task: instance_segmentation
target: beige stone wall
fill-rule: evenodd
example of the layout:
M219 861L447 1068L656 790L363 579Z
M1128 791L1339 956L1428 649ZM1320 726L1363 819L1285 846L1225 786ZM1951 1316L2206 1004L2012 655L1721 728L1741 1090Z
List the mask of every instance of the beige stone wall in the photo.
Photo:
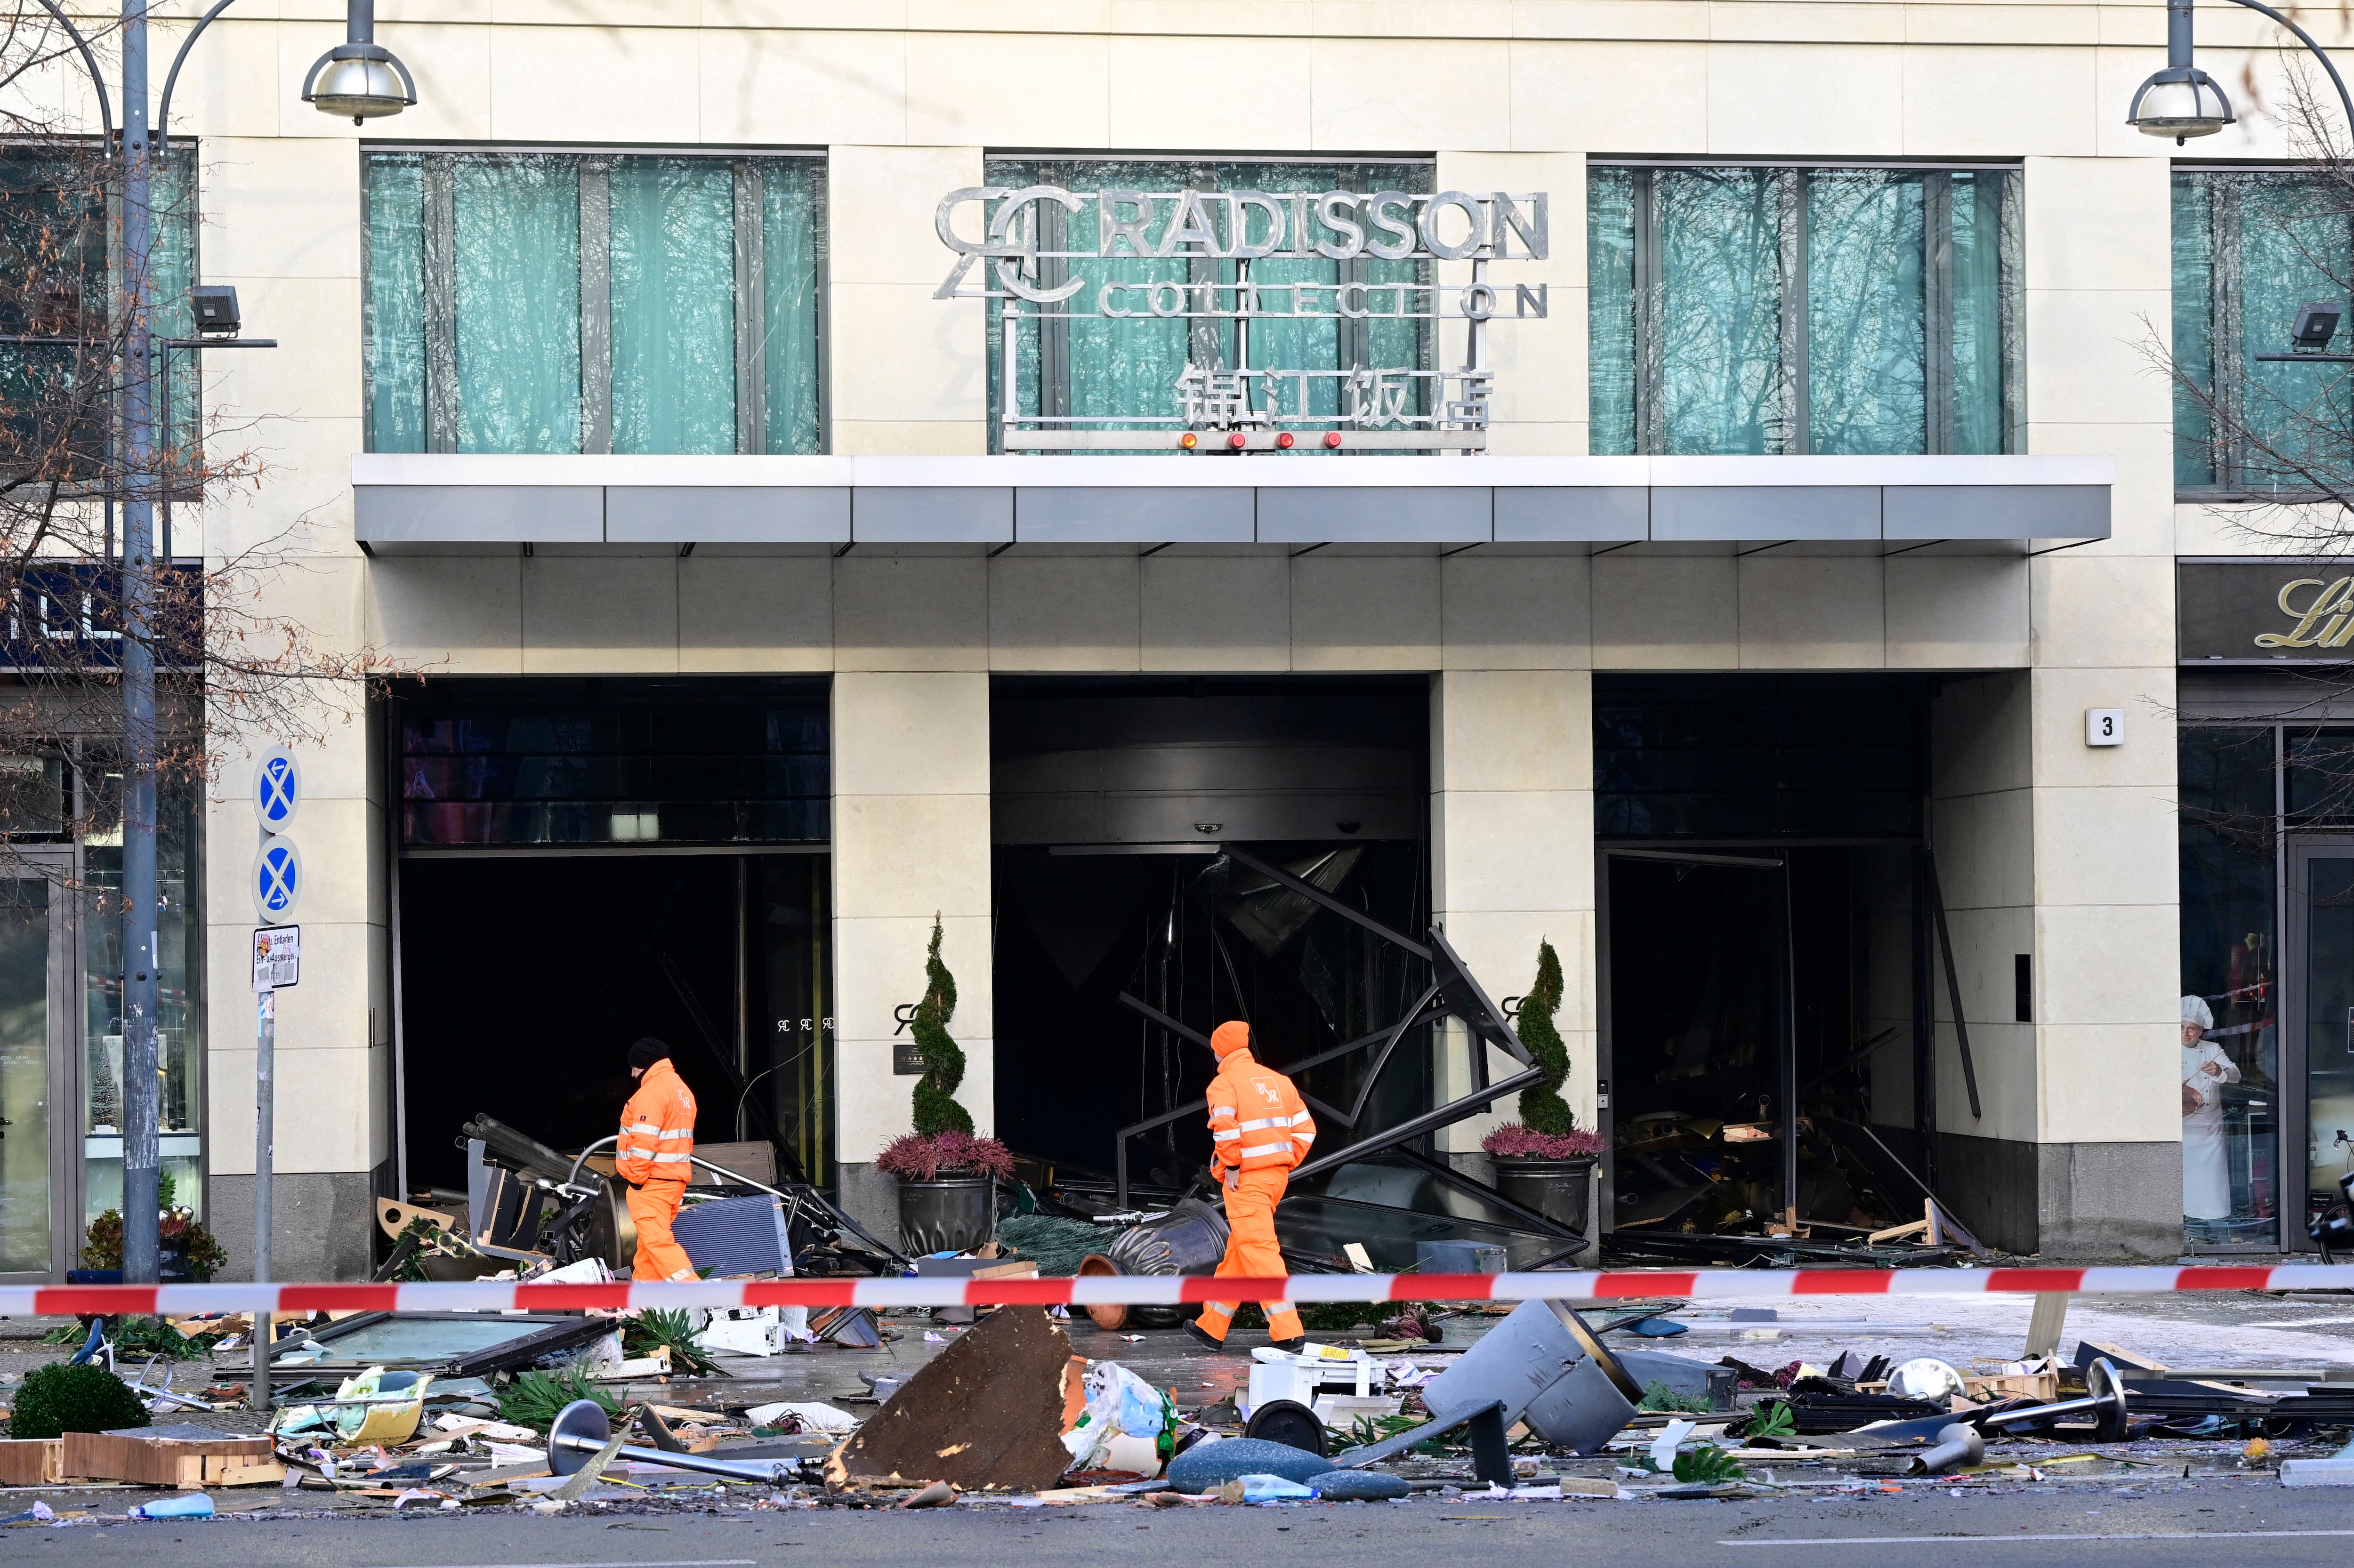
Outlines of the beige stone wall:
M2038 1022L1985 1045L2013 1063L1999 1117L2006 1138L2169 1139L2163 1083L2115 1077L2162 1039L2173 996L2170 554L2248 549L2207 514L2171 503L2164 391L2135 352L2167 330L2167 145L2121 124L2131 89L2162 57L2158 4L1701 5L1687 0L993 4L525 0L495 7L385 0L379 36L415 69L421 103L366 140L828 148L831 179L829 371L835 451L984 450L985 363L980 308L928 299L949 259L929 232L932 204L996 149L1433 154L1444 184L1552 192L1553 258L1511 268L1552 287L1553 318L1496 330L1500 451L1580 452L1585 431L1583 164L1586 154L2025 157L2030 445L2118 458L2115 540L2044 557L1704 548L1580 555L1198 551L852 554L736 548L359 558L351 541L348 457L359 443L358 131L297 101L301 70L341 35L334 0L292 0L217 22L180 80L175 129L203 137L206 276L239 285L250 329L286 343L276 354L213 355L207 402L270 466L264 484L183 523L215 557L281 535L304 557L275 578L270 601L328 636L445 673L834 672L845 1156L887 1137L906 1086L866 1061L920 981L921 933L936 907L949 918L967 1044L989 1038L986 679L990 671L1426 671L1435 678L1434 829L1448 917L1498 945L1499 986L1515 990L1534 926L1553 936L1572 970L1564 1031L1591 1077L1591 811L1574 731L1592 669L2018 671L1983 718L2002 785L1953 789L1938 811L1987 813L1987 863L1948 864L1949 897L1969 888L1973 986L2008 1001L2008 952L2037 954ZM314 960L350 979L289 1000L279 1038L314 1115L281 1142L280 1168L364 1171L388 1156L381 842L364 732L330 726L318 751L315 813L304 819ZM223 955L241 952L252 827L231 768L208 815L212 1168L243 1168L250 999ZM2278 154L2279 64L2269 23L2221 6L2201 9L2202 63L2242 100L2243 128L2188 150L2213 158ZM1539 713L1553 742L1528 758L1500 753L1487 729ZM2080 712L2126 707L2128 745L2086 753ZM32 104L80 102L63 68L18 84ZM1497 853L1535 810L1544 835L1531 862ZM2354 23L2317 13L2307 22L2338 43ZM967 1088L985 1121L985 1052Z

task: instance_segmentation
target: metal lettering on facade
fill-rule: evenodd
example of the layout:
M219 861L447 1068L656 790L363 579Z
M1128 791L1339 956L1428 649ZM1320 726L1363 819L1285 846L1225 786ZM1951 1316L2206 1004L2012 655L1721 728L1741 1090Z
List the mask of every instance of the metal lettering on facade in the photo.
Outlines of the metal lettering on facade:
M1150 319L1232 323L1232 351L1196 337L1192 356L1171 387L1171 413L1120 420L1125 429L1077 429L1110 419L1018 413L1013 352L1001 354L1007 450L1131 449L1152 439L1135 432L1137 423L1228 432L1231 448L1289 447L1288 425L1341 426L1351 446L1402 450L1485 450L1492 387L1485 334L1492 322L1548 317L1548 286L1490 282L1490 261L1549 258L1549 210L1545 193L1472 193L1073 190L1036 185L962 187L947 195L935 211L936 233L958 258L933 297L999 300L1009 322ZM1251 323L1302 321L1468 323L1466 362L1451 371L1412 366L1278 368L1251 364ZM1253 277L1253 262L1469 262L1469 281ZM1185 281L1072 277L1074 261L1187 260ZM981 237L960 231L960 208L981 208ZM1325 412L1315 412L1320 383L1333 390Z

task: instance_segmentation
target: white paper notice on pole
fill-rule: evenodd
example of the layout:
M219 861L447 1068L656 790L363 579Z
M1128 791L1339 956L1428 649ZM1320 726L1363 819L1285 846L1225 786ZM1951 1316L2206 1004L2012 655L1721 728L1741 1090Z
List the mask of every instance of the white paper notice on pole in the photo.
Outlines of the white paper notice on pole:
M257 993L294 987L299 980L300 925L257 928L253 933L252 990Z

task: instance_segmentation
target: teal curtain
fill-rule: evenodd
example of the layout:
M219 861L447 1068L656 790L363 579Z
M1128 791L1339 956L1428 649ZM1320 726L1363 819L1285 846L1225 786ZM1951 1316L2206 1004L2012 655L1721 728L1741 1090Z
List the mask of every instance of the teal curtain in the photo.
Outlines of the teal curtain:
M578 161L558 155L459 156L453 163L455 338L459 414L456 446L460 452L554 453L580 450L579 238Z
M1662 262L1660 404L1665 451L1675 454L1766 453L1781 451L1784 440L1781 393L1780 175L1772 170L1662 170L1655 185Z
M724 159L633 157L618 159L610 172L612 450L631 453L723 453L737 450L734 168Z
M422 160L413 154L368 157L364 171L365 263L363 345L368 450L382 452L426 451Z
M2259 362L2257 355L2286 353L2298 307L2312 301L2344 304L2354 269L2344 193L2334 186L2296 175L2239 176L2240 357L2244 369L2241 417L2248 430L2238 484L2254 491L2309 485L2306 471L2317 470L2343 480L2349 472L2348 443L2354 436L2354 402L2349 402L2349 366Z
M1637 451L1636 285L1634 265L1634 175L1631 170L1605 168L1595 171L1589 181L1587 218L1589 269L1589 452L1598 455L1628 455Z
M2012 183L2004 176L1979 172L1956 172L1947 175L1951 215L1951 260L1953 450L1965 453L1999 453L2005 450L2007 387L2011 369L2005 350L2005 281L2003 268L2005 208Z
M1921 180L1878 171L1821 171L1806 176L1808 233L1808 397L1810 450L1818 453L1872 455L1926 451L1927 438L1925 302L1923 291L1924 204Z
M1588 175L1590 450L1600 454L1653 450L1674 454L2001 452L2009 438L2015 281L2005 234L2013 175L2001 171L1659 166L1643 170L1597 165ZM1647 225L1657 252L1656 284L1637 278L1638 230ZM1933 314L1928 258L1941 253L1949 313ZM1795 382L1804 378L1805 428L1793 428ZM1789 337L1789 320L1804 313L1803 340ZM1931 202L1932 181L1942 181L1949 201ZM1942 372L1933 397L1932 366Z
M738 311L736 158L638 155L610 160L603 229L591 223L589 262L604 261L609 326L597 361L583 363L581 157L573 154L368 154L364 165L364 345L368 450L381 451L578 452L589 424L583 394L609 386L612 450L635 453L729 453L739 450ZM822 360L824 164L811 158L754 159L766 296L745 306L756 313L767 419L751 450L808 453L822 447ZM453 321L428 323L424 301L436 286L429 274L428 193L449 179L447 288ZM432 377L453 364L456 386L430 397ZM455 429L436 428L454 404Z
M2211 394L2213 388L2214 191L2210 175L2178 172L2172 181L2171 249L2172 273L2172 356L2177 371ZM2175 482L2181 488L2206 488L2218 483L2211 418L2200 401L2178 383L2174 388Z
M820 346L823 164L811 159L778 160L764 164L762 215L766 296L764 305L767 450L772 453L812 453L820 450L822 429Z
M1015 397L1020 413L1065 415L1112 424L1176 417L1182 410L1175 385L1189 363L1230 366L1238 361L1234 323L1150 316L1140 289L1117 302L1138 315L1116 319L1095 314L1104 285L1234 283L1240 278L1236 261L1196 257L1132 257L1043 262L1040 282L1051 287L1076 276L1084 284L1068 306L1080 313L1043 344L1039 325L1025 321L1013 334ZM1334 189L1427 191L1427 165L1326 165L1109 161L1073 164L991 160L986 174L991 184L1014 187L1044 183L1087 194L1103 190L1258 190L1273 196ZM1262 294L1258 307L1272 313L1250 323L1249 364L1257 369L1345 370L1353 366L1430 368L1432 363L1426 323L1371 318L1352 351L1340 322L1312 313L1291 321L1289 295ZM1271 255L1250 262L1253 284L1424 282L1424 263L1368 259L1350 263ZM1050 238L1042 248L1090 249L1097 243L1098 205L1090 203L1076 214L1056 214L1060 243ZM1309 415L1320 420L1336 420L1342 402L1337 378L1310 382ZM1155 247L1175 215L1166 202L1158 204L1145 238ZM1004 317L993 301L991 344L1002 355ZM1283 412L1297 411L1296 382L1283 385ZM1209 212L1222 230L1231 220L1225 203L1214 203ZM1263 215L1250 213L1251 238L1259 237ZM1374 293L1375 309L1387 309L1387 296ZM1000 392L992 376L992 409Z

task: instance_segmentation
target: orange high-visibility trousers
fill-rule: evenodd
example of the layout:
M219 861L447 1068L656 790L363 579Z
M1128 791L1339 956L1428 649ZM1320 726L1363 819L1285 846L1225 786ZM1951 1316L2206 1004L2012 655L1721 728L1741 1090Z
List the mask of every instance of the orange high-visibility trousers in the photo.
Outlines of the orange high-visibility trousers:
M1225 1186L1225 1211L1229 1227L1228 1248L1215 1274L1219 1277L1278 1277L1288 1273L1278 1243L1272 1214L1287 1190L1288 1171L1273 1168L1243 1171L1228 1178ZM1291 1301L1261 1302L1272 1340L1301 1338L1305 1330ZM1223 1342L1238 1302L1206 1301L1198 1324L1202 1330Z
M691 1281L699 1277L687 1254L673 1236L672 1224L680 1209L686 1186L685 1181L653 1181L629 1187L626 1206L637 1231L638 1245L632 1266L632 1280L640 1282L678 1280Z

